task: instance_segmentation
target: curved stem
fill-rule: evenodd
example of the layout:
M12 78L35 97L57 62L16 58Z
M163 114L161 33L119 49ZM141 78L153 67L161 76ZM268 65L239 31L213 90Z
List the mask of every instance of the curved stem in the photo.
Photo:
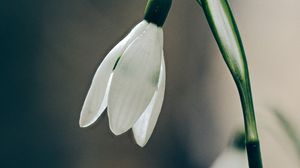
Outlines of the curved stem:
M255 114L254 109L250 82L246 57L238 29L233 16L229 5L227 0L196 0L202 6L210 27L221 52L226 63L232 75L238 89L243 111L244 123L245 127L246 139L246 145L248 157L249 165L250 168L263 168L261 157L260 147L255 118Z

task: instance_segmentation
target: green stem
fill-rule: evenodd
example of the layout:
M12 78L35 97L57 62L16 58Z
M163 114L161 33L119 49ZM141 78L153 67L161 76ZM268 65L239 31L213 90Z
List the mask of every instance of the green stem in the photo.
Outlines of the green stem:
M248 157L249 165L250 168L263 168L261 157L260 147L255 118L254 108L253 103L249 75L246 57L238 29L233 16L229 5L227 0L196 0L201 5L203 9L213 34L225 61L232 75L238 89L242 106L243 112L244 121L246 137L246 145Z
M172 3L172 0L148 0L147 5L145 10L144 19L148 21L149 22L153 23L160 27L162 27L165 21Z

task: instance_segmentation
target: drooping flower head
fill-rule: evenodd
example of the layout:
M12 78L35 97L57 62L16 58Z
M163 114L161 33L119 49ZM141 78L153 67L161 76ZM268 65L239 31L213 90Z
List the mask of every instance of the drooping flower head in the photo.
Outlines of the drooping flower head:
M160 113L164 96L165 86L165 66L163 48L163 33L162 26L167 16L171 4L171 0L149 0L146 9L144 19L131 30L129 34L112 49L101 63L94 76L93 80L82 109L79 123L81 127L86 127L94 123L107 107L110 129L115 135L119 135L132 128L137 145L143 146L146 144L152 133Z

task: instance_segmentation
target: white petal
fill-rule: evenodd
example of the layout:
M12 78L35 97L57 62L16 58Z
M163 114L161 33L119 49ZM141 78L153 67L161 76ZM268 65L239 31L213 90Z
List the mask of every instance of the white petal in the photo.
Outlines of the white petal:
M160 69L161 61L162 41L160 36L162 36L161 29L155 25L150 23L144 32L133 42L128 47L119 61L118 65L115 69L108 101L108 114L111 131L115 134L118 135L123 133L130 129L146 108L153 96L157 86Z
M150 103L144 112L135 124L134 123L133 129L134 137L138 145L142 147L147 143L152 133L157 121L158 117L160 113L164 97L165 89L165 82L166 78L165 65L164 59L162 54L162 58L161 67L158 85L158 88L153 97Z
M90 88L84 103L81 113L79 124L82 127L86 127L94 123L97 119L103 112L107 106L107 96L110 84L108 85L111 74L114 66L117 60L124 52L127 46L142 33L145 29L147 25L150 25L146 21L142 21L132 29L132 31L121 41L111 50L100 65L95 74Z

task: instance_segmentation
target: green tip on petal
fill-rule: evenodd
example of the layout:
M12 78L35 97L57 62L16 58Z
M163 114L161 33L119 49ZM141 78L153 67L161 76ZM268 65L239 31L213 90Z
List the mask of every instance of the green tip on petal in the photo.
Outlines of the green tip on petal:
M172 0L148 0L148 2L145 11L144 19L149 22L153 23L160 27L162 27L165 21L172 3Z

